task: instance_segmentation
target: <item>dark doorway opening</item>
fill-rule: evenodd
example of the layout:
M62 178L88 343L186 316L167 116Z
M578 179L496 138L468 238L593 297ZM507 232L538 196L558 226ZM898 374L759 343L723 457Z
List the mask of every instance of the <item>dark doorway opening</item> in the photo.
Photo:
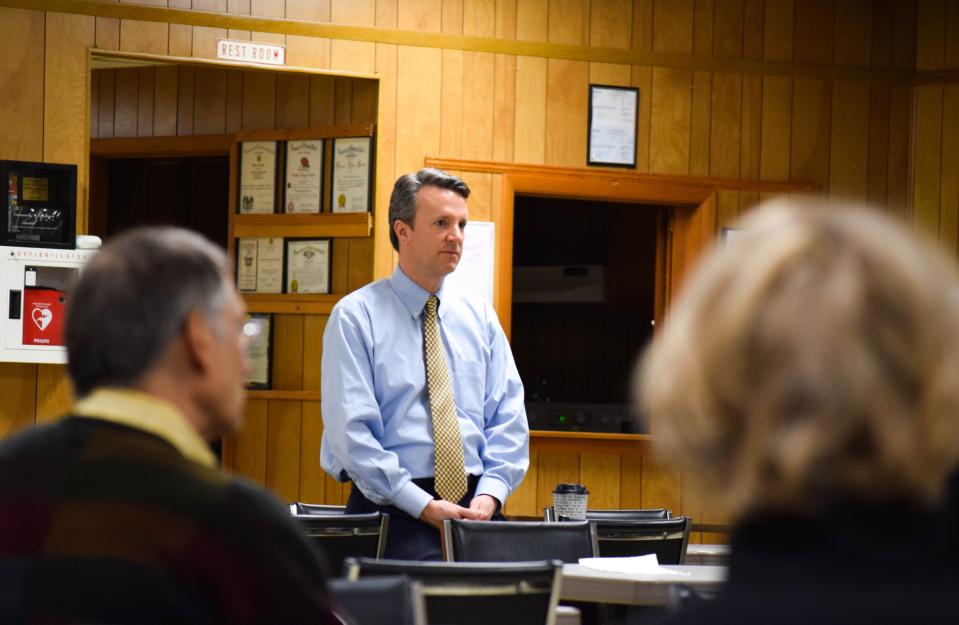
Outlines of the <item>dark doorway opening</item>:
M106 239L132 227L148 225L174 225L197 231L226 250L227 245L229 185L229 157L225 155L153 158L92 159L91 174L90 232Z
M631 376L637 356L652 334L656 308L657 273L662 271L668 207L542 197L516 196L514 216L512 314L512 351L526 388L527 412L531 427L539 429L630 433L639 430L628 409Z

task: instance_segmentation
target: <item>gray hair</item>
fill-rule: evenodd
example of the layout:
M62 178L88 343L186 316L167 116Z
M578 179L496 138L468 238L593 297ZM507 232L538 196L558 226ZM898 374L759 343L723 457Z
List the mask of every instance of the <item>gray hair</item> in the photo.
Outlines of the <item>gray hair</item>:
M395 250L399 251L399 243L393 226L397 220L402 221L412 227L416 206L416 195L422 186L432 186L454 191L465 199L469 198L470 190L468 186L462 179L434 168L425 168L416 172L402 175L396 181L391 195L389 209L389 233L391 244Z
M212 320L231 292L226 271L226 258L222 250L198 234L184 229L169 227L150 227L131 230L110 241L88 264L71 290L65 329L69 372L77 395L81 397L101 386L131 387L155 364L179 334L188 315L196 309Z

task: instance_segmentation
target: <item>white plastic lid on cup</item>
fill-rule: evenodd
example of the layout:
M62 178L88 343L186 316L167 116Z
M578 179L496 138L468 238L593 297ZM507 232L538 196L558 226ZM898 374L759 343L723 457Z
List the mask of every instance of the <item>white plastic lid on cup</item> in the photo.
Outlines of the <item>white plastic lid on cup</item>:
M554 512L557 518L562 517L575 520L585 520L588 500L588 490L583 484L566 484L562 483L556 485L552 493L553 499L553 506Z

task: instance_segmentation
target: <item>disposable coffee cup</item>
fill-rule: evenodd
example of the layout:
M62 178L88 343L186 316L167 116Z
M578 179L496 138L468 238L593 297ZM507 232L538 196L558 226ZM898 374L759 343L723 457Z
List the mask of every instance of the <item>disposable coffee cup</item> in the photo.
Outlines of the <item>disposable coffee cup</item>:
M564 517L571 520L585 520L588 500L588 490L583 484L568 484L562 483L556 485L552 494L553 498L553 506L554 512L557 518Z

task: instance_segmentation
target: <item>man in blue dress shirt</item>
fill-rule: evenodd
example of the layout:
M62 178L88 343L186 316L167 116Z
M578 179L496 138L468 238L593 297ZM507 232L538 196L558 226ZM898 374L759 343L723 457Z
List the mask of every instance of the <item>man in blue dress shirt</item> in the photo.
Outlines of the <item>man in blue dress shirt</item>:
M432 168L401 176L394 186L389 207L390 239L399 256L399 265L390 278L379 280L344 297L333 309L324 333L321 388L324 429L321 451L321 467L337 479L353 481L347 512L386 511L391 516L385 557L416 560L440 560L439 529L444 519L488 520L498 516L503 503L524 477L528 466L528 430L522 385L506 337L491 306L478 297L444 284L444 278L456 268L461 256L468 215L468 186L458 178ZM449 369L467 479L467 494L457 501L447 501L437 495L434 483L434 435L424 356L424 308L430 295L438 297L437 327Z

